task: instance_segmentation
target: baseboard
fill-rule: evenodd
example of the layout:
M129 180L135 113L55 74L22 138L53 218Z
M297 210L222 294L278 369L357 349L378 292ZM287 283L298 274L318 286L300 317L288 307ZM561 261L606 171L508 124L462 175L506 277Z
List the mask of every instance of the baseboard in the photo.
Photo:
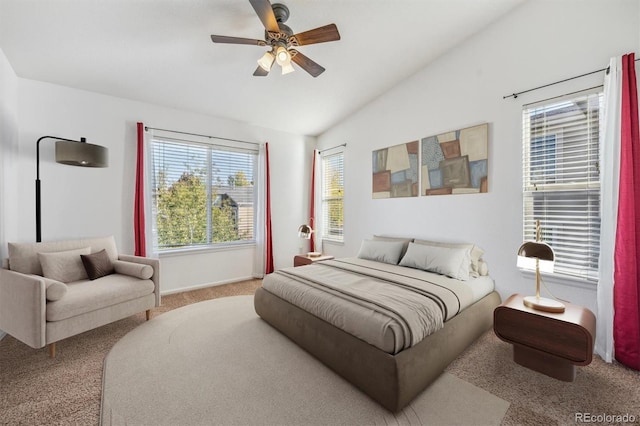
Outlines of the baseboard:
M206 288L235 283L245 281L257 279L256 277L250 276L248 277L238 278L222 281L217 282L200 284L188 287L163 291L160 292L161 296L168 295L190 291Z
M7 335L6 333L0 330L0 341Z

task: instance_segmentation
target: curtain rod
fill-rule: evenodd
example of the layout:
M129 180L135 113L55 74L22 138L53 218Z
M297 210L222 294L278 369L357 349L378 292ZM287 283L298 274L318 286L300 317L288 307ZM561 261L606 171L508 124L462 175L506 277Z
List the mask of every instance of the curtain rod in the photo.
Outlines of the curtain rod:
M166 129L156 128L145 126L145 131L152 130L156 130L193 136L204 137L211 139L216 139L234 142L244 143L259 146L260 144L258 143L241 140L234 139L214 136L199 134L180 131Z
M323 152L340 147L346 147L347 145L347 143L342 143L344 144L337 145L333 147L324 149L320 151L319 149L318 153L321 154Z
M604 87L604 85L600 85L592 87L589 88L576 91L552 97L542 100L529 103L525 104L523 104L523 107L527 107L531 105L544 103L545 102L552 100L569 96L580 93L587 92Z
M516 92L512 94L503 96L503 99L512 98L516 98L520 95L526 93L544 88L572 80L584 77L590 75L598 73L604 71L609 72L609 65L608 67L576 76L568 78L537 87L520 92ZM640 61L640 58L636 59L635 58L635 62Z

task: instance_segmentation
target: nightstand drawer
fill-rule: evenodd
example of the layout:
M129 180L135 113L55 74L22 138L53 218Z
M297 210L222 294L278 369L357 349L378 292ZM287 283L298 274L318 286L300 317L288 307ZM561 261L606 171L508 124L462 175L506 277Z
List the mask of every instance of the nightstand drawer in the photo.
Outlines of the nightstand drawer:
M518 310L498 307L494 313L495 329L500 338L507 341L537 349L550 354L569 360L577 364L587 364L591 361L591 357L593 341L591 335L581 326L557 319Z

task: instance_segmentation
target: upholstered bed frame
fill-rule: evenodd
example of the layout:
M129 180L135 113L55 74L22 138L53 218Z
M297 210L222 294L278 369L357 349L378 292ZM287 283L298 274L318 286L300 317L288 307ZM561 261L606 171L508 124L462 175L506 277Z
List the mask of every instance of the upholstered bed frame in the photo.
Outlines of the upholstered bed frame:
M502 302L498 293L492 292L445 323L444 327L414 346L393 356L355 337L274 295L263 288L258 288L254 300L255 310L260 317L387 409L393 412L399 411L439 376L452 361L492 326L494 309Z

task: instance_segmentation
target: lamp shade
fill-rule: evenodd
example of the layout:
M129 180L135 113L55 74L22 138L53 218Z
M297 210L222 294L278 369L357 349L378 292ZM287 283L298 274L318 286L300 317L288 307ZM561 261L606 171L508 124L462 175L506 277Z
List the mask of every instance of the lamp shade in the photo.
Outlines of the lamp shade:
M313 232L312 228L308 225L304 224L299 227L298 232L298 237L306 239L310 239Z
M264 70L268 72L269 72L275 59L275 58L274 54L268 51L257 61L257 62L260 67Z
M288 50L283 46L279 46L276 50L276 61L280 66L284 66L285 64L289 64L291 60L291 56Z
M76 166L89 167L108 167L108 148L98 145L83 142L60 140L55 144L55 154L56 162L63 164Z
M552 247L547 244L543 242L537 241L528 241L523 243L520 247L518 251L518 256L529 258L536 258L542 260L551 261L555 261L555 255Z

